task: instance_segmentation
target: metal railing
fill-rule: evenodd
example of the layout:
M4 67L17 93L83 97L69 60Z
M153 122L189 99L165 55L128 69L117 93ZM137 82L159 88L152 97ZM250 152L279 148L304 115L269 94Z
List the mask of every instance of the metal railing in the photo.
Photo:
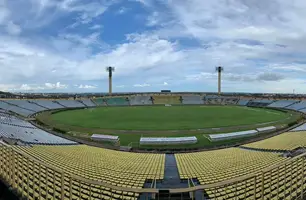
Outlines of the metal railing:
M132 188L113 185L105 182L88 179L63 171L54 166L49 165L36 159L25 153L13 148L8 145L0 145L0 176L6 182L22 197L29 199L65 199L102 199L105 197L112 199L117 199L138 198L140 194L145 194L147 199L157 199L161 198L160 190L153 188ZM244 199L248 198L253 199L273 199L271 198L281 199L285 197L291 199L303 199L306 185L305 175L306 173L305 159L306 153L302 154L281 163L251 174L211 184L193 186L186 188L167 189L169 197L177 195L183 198L183 194L190 193L189 198L199 198L195 191L201 191L201 199Z

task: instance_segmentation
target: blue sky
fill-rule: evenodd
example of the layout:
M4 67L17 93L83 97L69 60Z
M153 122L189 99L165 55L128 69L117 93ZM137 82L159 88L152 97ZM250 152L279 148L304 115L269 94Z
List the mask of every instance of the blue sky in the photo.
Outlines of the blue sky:
M18 92L106 92L108 88L107 73L104 68L110 65L116 68L113 79L114 92L151 91L159 91L164 88L174 91L205 91L212 92L217 90L215 66L222 65L225 69L223 76L223 92L265 92L290 93L294 90L298 93L306 93L306 44L306 27L304 26L306 18L306 2L302 0L287 1L281 0L272 0L264 2L255 0L206 0L41 0L0 0L0 90Z

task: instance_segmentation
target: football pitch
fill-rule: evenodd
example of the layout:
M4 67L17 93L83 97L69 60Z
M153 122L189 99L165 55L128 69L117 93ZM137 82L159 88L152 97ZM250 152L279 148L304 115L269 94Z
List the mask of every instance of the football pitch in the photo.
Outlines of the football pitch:
M233 106L214 106L196 105L194 106L113 106L61 111L59 112L47 111L37 116L38 120L49 127L55 128L56 130L84 140L90 140L91 134L103 134L120 136L120 146L130 146L145 149L169 148L173 149L190 148L203 148L232 144L243 141L250 138L245 138L216 142L210 142L205 135L208 134L223 133L247 130L274 125L285 125L297 120L300 116L292 112L285 112L270 109ZM154 147L138 145L141 137L182 137L186 136L196 136L198 140L197 144L186 145L154 146Z
M247 125L269 122L281 120L289 116L288 114L280 111L264 109L233 106L152 106L139 106L135 107L102 107L89 109L75 110L56 113L51 116L53 121L57 123L89 128L99 128L109 130L184 130L210 128Z

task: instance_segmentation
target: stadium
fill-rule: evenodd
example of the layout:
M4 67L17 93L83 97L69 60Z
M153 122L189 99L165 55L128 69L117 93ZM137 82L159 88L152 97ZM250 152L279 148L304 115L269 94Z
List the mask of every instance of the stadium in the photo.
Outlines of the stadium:
M299 99L280 99L185 93L181 94L171 93L112 95L87 99L0 99L1 114L1 179L13 194L20 198L33 199L303 199L305 183L304 179L305 143L306 126L304 124L306 101Z
M29 0L0 0L0 200L301 200L306 199L306 56L306 31L304 24L306 17L306 1L300 0L291 1L277 0L269 1L239 0Z

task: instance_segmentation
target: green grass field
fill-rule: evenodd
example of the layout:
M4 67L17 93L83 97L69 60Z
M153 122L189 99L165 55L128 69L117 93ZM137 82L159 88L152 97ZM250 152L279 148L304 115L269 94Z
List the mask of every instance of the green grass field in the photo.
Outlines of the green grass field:
M51 116L53 121L59 124L65 124L75 126L90 128L95 128L121 130L183 130L207 128L234 126L247 125L267 122L276 121L289 117L288 113L272 110L263 109L231 106L173 106L169 107L163 106L140 106L138 107L102 107L90 109L69 111L56 113Z
M153 137L171 137L194 136L198 137L198 143L190 145L170 146L155 146L152 148L196 148L209 147L234 143L243 141L245 138L219 142L210 142L203 134L223 133L246 130L273 125L282 125L290 123L299 119L300 115L290 112L288 113L269 109L253 108L233 106L205 106L174 106L168 107L164 106L112 107L101 107L89 109L71 110L54 113L46 111L37 116L38 120L46 125L57 129L76 137L88 140L93 133L116 135L120 137L120 145L125 146L130 145L134 147L149 149L153 147L143 146L139 146L139 141L142 136ZM211 128L214 127L227 127L221 130L216 130L209 132L205 132L201 130L195 131L188 131L192 129ZM136 133L124 133L117 130L143 130ZM256 125L257 123L274 122L268 125ZM182 130L179 132L174 132L170 130Z

